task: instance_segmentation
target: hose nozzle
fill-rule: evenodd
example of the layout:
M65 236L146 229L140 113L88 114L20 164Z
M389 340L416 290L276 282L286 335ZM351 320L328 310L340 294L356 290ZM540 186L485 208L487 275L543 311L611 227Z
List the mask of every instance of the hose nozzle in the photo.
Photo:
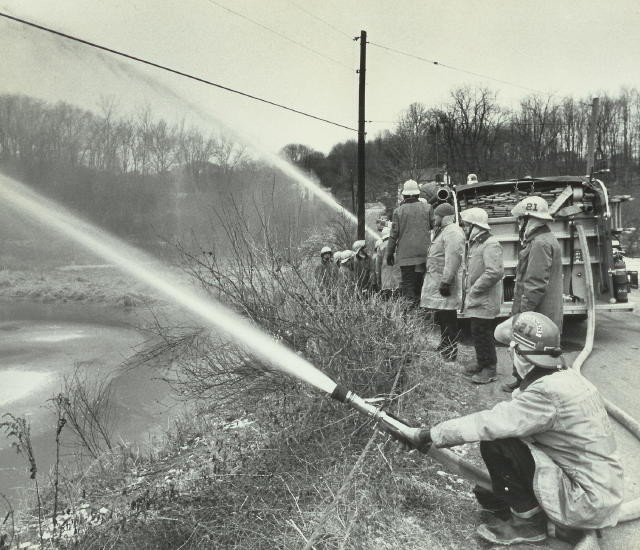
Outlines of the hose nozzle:
M332 398L349 405L354 409L363 414L373 419L381 429L396 439L400 440L425 453L428 451L431 441L429 435L429 431L418 428L411 427L404 422L390 414L380 409L343 387L338 385L331 394Z

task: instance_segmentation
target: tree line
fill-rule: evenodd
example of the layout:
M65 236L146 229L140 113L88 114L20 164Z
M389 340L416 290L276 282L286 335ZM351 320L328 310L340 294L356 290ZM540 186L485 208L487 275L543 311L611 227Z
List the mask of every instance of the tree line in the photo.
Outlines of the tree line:
M101 97L96 113L62 102L52 104L26 95L0 95L0 169L32 186L45 195L60 201L101 226L142 245L194 233L202 235L211 231L214 209L233 211L249 220L247 228L257 234L264 232L265 220L274 228L314 222L323 209L313 201L294 201L291 197L301 196L292 180L251 156L243 145L219 133L211 133L183 121L173 124L154 116L149 106L128 115L120 114L113 100Z
M148 106L131 115L120 114L113 99L101 98L95 113L63 102L53 104L23 95L0 95L0 167L122 236L149 239L159 233L172 237L203 218L201 208L204 202L221 204L220 197L229 195L245 211L254 202L264 203L265 188L280 186L279 194L301 196L294 183L253 157L243 145L219 133L209 133L184 121L174 124L154 116ZM481 180L550 175L579 174L585 173L588 128L591 111L591 98L528 95L514 110L499 104L497 92L487 88L466 86L452 90L447 102L435 107L416 102L404 109L393 128L368 138L366 146L367 201L382 201L391 208L395 204L397 187L404 179L429 180L446 169L454 183L464 183L468 173L476 173ZM596 169L608 167L613 173L608 182L614 193L633 193L640 178L640 91L624 88L616 95L600 94L600 113L596 126ZM356 140L337 143L327 155L301 144L293 143L284 147L280 154L314 177L348 208L355 208ZM307 206L292 213L281 209L266 213L275 224L283 219L318 220L320 207L306 196ZM640 214L626 206L627 225L640 226ZM293 208L290 200L282 201Z
M499 104L497 92L488 88L464 86L452 90L446 103L435 108L418 102L413 103L401 114L393 130L384 131L367 141L366 152L367 200L379 200L386 194L395 199L395 188L405 179L430 180L434 172L447 170L454 183L464 183L468 173L476 173L481 180L504 179L527 176L570 175L584 174L586 170L587 139L592 97L583 98L531 95L523 98L517 108L509 109ZM616 95L600 94L600 112L596 126L596 169L609 168L621 189L627 189L640 180L640 92L635 89L623 89ZM351 199L351 189L356 177L356 140L335 144L327 156L303 145L292 144L285 147L281 153L303 169L314 172L320 181L348 203Z

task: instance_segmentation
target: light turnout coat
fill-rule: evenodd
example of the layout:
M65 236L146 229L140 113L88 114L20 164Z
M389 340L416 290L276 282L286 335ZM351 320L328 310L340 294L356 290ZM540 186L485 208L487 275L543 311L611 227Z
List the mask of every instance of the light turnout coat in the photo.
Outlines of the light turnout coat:
M445 225L436 232L427 257L425 278L423 283L420 306L428 309L451 310L457 309L461 306L462 290L462 262L464 254L465 238L463 230L453 222L453 216L446 216L443 221ZM451 295L447 297L440 296L439 287L442 282L449 283Z
M537 368L525 376L520 390L513 391L512 400L499 403L491 409L443 422L430 430L435 447L449 447L467 442L488 441L513 437L522 439L528 446L535 461L534 490L537 500L549 518L556 524L581 529L593 529L615 525L623 496L623 472L618 455L611 425L601 398L596 388L573 368L556 372Z
M488 319L493 319L499 315L503 297L503 286L502 281L504 272L503 261L503 251L500 242L487 231L483 231L468 243L465 265L464 296L463 311L469 317Z
M376 267L377 279L380 290L395 290L399 288L401 279L401 274L399 265L389 266L386 261L387 248L388 240L384 240L378 250L378 259L376 263Z

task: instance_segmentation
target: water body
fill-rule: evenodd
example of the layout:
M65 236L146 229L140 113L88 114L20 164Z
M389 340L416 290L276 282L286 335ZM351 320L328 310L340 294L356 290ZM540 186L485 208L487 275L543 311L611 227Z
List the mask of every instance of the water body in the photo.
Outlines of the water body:
M149 434L160 426L164 426L175 412L176 406L165 383L153 378L159 374L150 368L123 369L122 364L134 354L148 337L135 328L136 314L99 306L71 304L45 304L25 302L1 302L0 307L0 414L9 413L28 418L31 424L31 433L40 476L46 476L53 461L55 449L55 415L45 402L60 391L63 378L78 368L92 379L108 377L113 380L115 409L117 421L116 440L134 441L142 446L149 439ZM24 459L10 447L10 441L0 433L0 492L16 497L20 489L30 485Z

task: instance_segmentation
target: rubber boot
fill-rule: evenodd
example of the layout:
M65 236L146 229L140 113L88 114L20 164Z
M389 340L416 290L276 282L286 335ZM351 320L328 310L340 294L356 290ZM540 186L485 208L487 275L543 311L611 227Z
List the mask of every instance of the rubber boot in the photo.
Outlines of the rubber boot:
M511 510L511 518L507 521L497 520L497 522L489 524L481 524L477 530L477 534L482 538L492 543L505 546L523 543L530 543L541 542L545 540L547 536L547 524L546 517L539 507L537 507L526 512L520 513Z
M497 518L501 520L506 521L512 516L508 505L501 499L495 496L493 492L489 491L478 485L473 488L474 495L481 508L480 513L481 521L492 522Z
M492 367L486 367L481 370L480 373L476 374L471 377L471 381L475 384L487 384L492 382L497 379L497 374L496 367L494 366Z

